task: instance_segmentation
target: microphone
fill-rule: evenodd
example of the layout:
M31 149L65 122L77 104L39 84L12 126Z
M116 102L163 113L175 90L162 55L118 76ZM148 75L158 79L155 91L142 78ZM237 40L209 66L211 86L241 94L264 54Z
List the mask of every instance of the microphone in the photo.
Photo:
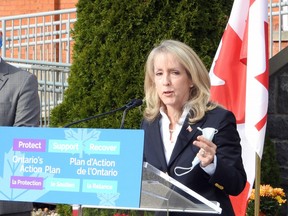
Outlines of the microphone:
M124 110L121 123L120 128L120 129L124 128L124 123L127 111L131 109L142 105L143 104L143 100L139 99L134 99L129 102L131 103L128 103L126 109L124 109Z
M133 99L126 105L126 109L125 110L127 111L131 109L142 105L143 104L143 100L141 99Z
M79 120L68 124L63 127L66 128L67 128L73 125L93 119L100 117L117 112L118 111L124 110L124 112L138 106L142 105L143 101L140 99L132 99L130 102L119 108L112 110L108 112L102 113L94 116L90 116L90 117ZM123 119L122 120L123 122Z

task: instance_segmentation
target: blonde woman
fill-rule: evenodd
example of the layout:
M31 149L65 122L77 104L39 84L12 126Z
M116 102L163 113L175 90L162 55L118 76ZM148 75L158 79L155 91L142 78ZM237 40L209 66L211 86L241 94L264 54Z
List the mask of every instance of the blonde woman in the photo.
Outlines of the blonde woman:
M237 195L244 189L246 182L246 174L242 163L240 139L236 127L236 121L233 113L210 101L210 82L207 70L193 49L181 42L173 40L166 40L152 50L149 55L145 67L145 81L144 85L146 106L141 127L145 132L144 160L172 177L209 200L219 202L222 209L222 215L231 216L235 215L228 195ZM202 135L204 128L214 128L213 138ZM202 215L194 213L172 212L169 216L182 215ZM158 212L157 215L166 215L166 212ZM192 161L198 161L194 167Z

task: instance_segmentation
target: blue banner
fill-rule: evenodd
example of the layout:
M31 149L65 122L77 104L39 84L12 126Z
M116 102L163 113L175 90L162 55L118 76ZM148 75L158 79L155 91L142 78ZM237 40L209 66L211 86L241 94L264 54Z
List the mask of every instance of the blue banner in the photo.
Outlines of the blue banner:
M44 128L22 127L0 127L0 200L41 202L74 204L128 208L139 208L140 204L143 151L144 137L144 130L112 129L91 129L69 128Z

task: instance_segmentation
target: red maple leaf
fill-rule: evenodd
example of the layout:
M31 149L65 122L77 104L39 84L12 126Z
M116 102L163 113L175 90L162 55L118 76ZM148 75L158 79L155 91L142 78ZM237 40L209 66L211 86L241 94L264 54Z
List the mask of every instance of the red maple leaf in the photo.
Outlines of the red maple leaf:
M244 55L241 52L246 46L232 28L228 25L223 35L222 42L222 46L217 60L215 61L214 74L226 83L223 85L215 86L211 86L211 99L216 102L222 105L234 113L237 121L237 124L245 122L245 108L246 86L246 59L242 57Z

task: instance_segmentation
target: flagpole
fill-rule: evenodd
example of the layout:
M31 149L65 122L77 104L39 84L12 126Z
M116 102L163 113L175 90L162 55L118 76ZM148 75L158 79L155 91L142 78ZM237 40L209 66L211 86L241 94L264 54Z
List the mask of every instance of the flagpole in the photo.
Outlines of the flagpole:
M261 160L258 154L256 152L255 154L255 165L256 169L255 184L255 195L254 212L254 216L259 216L260 206L260 189L261 173Z

